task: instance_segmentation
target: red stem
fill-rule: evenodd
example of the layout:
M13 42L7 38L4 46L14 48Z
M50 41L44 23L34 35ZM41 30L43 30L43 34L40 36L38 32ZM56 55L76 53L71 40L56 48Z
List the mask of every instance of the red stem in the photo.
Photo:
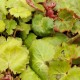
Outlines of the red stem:
M28 4L29 5L35 9L40 11L43 12L43 11L36 7L32 1L33 0L26 0L26 1Z

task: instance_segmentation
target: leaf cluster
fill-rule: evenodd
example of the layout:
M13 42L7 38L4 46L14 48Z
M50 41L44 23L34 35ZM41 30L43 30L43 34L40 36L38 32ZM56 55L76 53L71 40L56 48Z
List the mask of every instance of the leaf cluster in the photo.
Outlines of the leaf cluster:
M0 80L79 80L80 78L80 0L76 0L70 1L72 0L14 0L0 0ZM53 16L55 17L50 17L50 15ZM54 8L53 5L53 4L55 4Z

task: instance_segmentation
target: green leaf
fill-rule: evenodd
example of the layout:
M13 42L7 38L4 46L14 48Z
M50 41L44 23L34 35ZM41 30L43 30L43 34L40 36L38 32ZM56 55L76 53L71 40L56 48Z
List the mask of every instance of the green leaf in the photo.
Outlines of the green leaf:
M78 33L77 32L80 34L80 20L76 20L76 22L75 22L73 27L71 31L74 33Z
M46 9L42 6L44 5L38 4L35 3L34 5L41 11L44 12L45 10Z
M16 1L12 0L8 0L6 4L6 7L9 8L14 8L19 7L23 7L31 11L34 11L34 9L27 4L26 0L14 0Z
M63 42L62 46L60 46L56 47L56 54L54 56L55 59L66 60L71 60L73 58L77 58L78 54L76 50L77 50L77 45L71 45L64 43Z
M50 44L42 40L35 40L32 44L30 48L30 64L33 70L40 76L42 80L48 80L48 69L47 62L53 59L54 57L55 52L55 48Z
M18 0L21 2L22 6L26 8L31 11L35 11L35 9L27 4L26 0ZM34 0L32 0L32 1L33 1Z
M14 0L16 1L12 0L8 0L6 3L6 7L9 8L17 7L21 6L21 4L20 0Z
M41 4L38 3L42 3L47 1L45 0L32 0L33 4L34 2L34 6L35 6L42 12L46 11L45 10L44 6Z
M56 28L61 32L68 31L70 31L72 29L73 25L72 21L62 21L56 20L55 23Z
M53 34L53 28L54 24L53 26L53 20L47 17L42 17L44 16L40 14L36 14L32 21L32 29L36 35L41 36L46 36L51 34L52 32Z
M58 60L54 60L50 62L49 65L49 75L54 74L52 75L57 74L66 74L66 73L71 67L70 63L68 61Z
M48 66L47 66L45 61L44 63L44 61L39 59L39 57L35 56L34 57L33 56L31 60L30 58L30 65L37 75L38 74L40 76L41 80L48 80L49 79L48 76Z
M36 3L45 2L47 0L32 0Z
M16 7L12 8L9 10L10 14L15 16L16 18L21 17L22 18L26 18L30 16L31 16L31 11L30 11L27 9L23 7L17 7L15 8Z
M6 3L7 0L0 0L0 11L4 13L6 15L7 14Z
M23 40L25 40L25 39L29 33L29 32L31 29L31 25L29 24L23 23L25 22L20 22L20 26L17 27L18 30L22 30L21 31L20 35Z
M29 48L34 40L36 40L36 36L37 37L34 33L30 33L24 41L24 44Z
M74 18L74 13L76 13L76 16L78 12L79 14L79 18L80 16L80 14L78 9L80 9L78 7L80 4L79 5L80 0L75 1L75 0L72 1L72 2L69 0L65 1L65 0L58 1L60 0L53 0L55 1L57 5L56 6L57 11L58 9L58 14L59 20L56 20L55 23L55 27L61 32L67 31L71 31L73 34L78 32L79 34L80 32L80 27L79 29L80 23L80 22L77 18L76 20L77 17L75 16Z
M20 75L21 80L41 80L35 72L29 67Z
M9 35L13 34L13 29L15 29L17 25L16 21L12 20L5 20L6 26L7 31L6 29L6 31L8 34Z
M65 0L67 1L63 0L59 1L60 0L54 0L52 1L56 2L57 5L56 8L59 12L60 9L68 9L66 10L72 11L77 15L80 17L80 6L79 8L80 4L80 0L76 0L70 1L72 0Z
M56 0L53 1L56 2L57 6L56 4L56 9L59 11L61 9L69 8L70 6L70 0L64 1L66 0L60 0L62 1ZM74 2L74 1L73 0L73 2Z
M47 42L48 42L54 46L58 46L62 44L63 42L67 42L69 39L67 36L61 33L57 33L52 37L44 37L43 40Z
M79 49L80 51L80 46L78 46L76 50L78 59L80 57L80 53Z
M61 32L67 31L71 31L76 20L73 18L73 13L68 11L69 10L63 9L58 12L59 20L56 20L55 23L55 27Z
M5 14L0 11L0 20L2 20L6 19L6 15L3 15Z
M29 32L31 29L31 25L30 24L22 23L21 21L20 26L21 26L21 30L25 32L25 34L29 34Z
M5 29L5 24L3 20L0 20L0 32L3 32Z
M21 39L13 38L11 38L11 37L7 39L7 41L0 45L0 50L1 48L0 53L0 71L4 71L8 68L12 71L15 73L13 74L20 73L26 69L26 64L28 64L29 59L28 55L29 53L27 49L25 48L27 47L22 46L22 42Z
M4 43L5 41L6 43L6 38L4 36L0 36L0 45Z
M68 21L74 19L73 16L73 12L69 12L67 9L63 9L58 12L58 17L62 20Z
M26 18L21 18L21 23L23 21L24 22L28 22L33 18L30 16Z
M72 68L67 72L69 73L60 79L61 80L80 80L80 68L78 67L74 67Z
M70 63L67 61L58 60L54 60L50 62L49 65L49 79L52 80L58 80L67 73L65 72L69 72L68 71L71 67Z

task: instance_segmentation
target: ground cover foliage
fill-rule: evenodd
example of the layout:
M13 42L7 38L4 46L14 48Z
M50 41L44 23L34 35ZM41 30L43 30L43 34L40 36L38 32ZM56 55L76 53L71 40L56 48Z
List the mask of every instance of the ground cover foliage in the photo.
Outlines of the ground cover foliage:
M80 0L72 0L74 1L68 0L14 0L0 0L0 80L80 80Z

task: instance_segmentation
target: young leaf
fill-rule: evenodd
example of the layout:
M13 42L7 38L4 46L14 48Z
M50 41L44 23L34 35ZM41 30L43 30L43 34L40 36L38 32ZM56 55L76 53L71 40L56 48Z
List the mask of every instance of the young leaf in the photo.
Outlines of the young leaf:
M8 29L6 31L8 34L9 35L13 34L13 29L15 29L17 25L16 21L12 20L7 20L5 21L6 25L6 29Z

